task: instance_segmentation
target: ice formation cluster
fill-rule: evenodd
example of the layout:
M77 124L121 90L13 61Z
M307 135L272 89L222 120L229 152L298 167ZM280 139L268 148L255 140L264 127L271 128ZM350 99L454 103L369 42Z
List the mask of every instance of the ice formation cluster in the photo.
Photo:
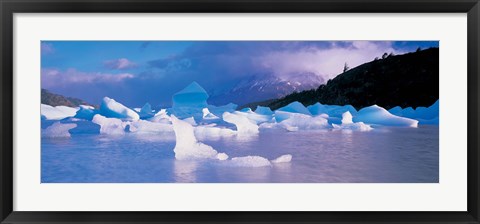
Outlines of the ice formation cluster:
M69 137L76 134L89 133L97 133L103 135L147 134L168 135L175 136L176 144L173 150L176 158L180 160L197 159L212 159L231 166L271 166L275 164L291 162L292 158L289 154L269 159L253 155L232 158L199 140L226 138L237 136L253 136L258 135L265 131L285 131L290 132L324 130L361 131L370 131L383 126L390 126L414 128L424 124L439 124L439 100L429 107L407 108L395 107L389 110L374 105L357 110L352 105L326 105L318 103L306 107L299 102L295 102L273 111L267 107L258 106L253 112L250 108L237 110L237 105L231 104L220 106L208 105L208 93L197 83L193 83L172 96L173 103L171 108L152 109L151 105L147 103L140 108L132 109L108 97L103 98L98 109L90 106L82 105L76 108L61 106L54 107L47 105L41 104L42 136L50 138Z

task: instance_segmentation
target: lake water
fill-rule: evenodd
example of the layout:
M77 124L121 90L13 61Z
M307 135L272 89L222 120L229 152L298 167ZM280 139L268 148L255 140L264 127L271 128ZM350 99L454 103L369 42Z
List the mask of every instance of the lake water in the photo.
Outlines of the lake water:
M261 132L258 136L249 138L222 138L214 140L199 139L220 152L225 152L231 157L253 155L259 155L271 160L283 154L290 154L294 157L290 163L277 164L267 167L233 167L219 161L175 161L173 150L176 140L171 136L126 134L120 137L88 134L74 135L70 138L58 139L42 138L41 167L41 178L43 183L160 183L183 182L216 183L365 183L439 183L439 137L438 126L421 126L417 128L378 128L368 132L346 132L329 130L323 131L303 131L295 132L273 131Z

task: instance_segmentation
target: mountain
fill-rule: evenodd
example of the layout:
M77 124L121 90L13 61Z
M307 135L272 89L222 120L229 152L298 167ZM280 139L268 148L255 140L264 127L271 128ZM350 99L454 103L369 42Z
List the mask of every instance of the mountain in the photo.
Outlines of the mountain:
M61 95L52 93L49 91L45 89L41 89L41 102L42 104L46 104L52 106L60 106L77 107L80 105L87 105L94 106L80 99L70 97L66 97Z
M318 87L320 84L326 82L322 78L312 73L301 73L303 74L298 74L287 80L271 75L263 75L249 76L249 77L239 81L236 85L225 92L217 93L214 95L210 96L209 101L217 105L223 105L232 102L241 105L252 102L282 97L292 93Z
M390 56L360 65L343 73L314 89L291 94L275 100L271 100L245 105L254 109L258 105L267 106L274 110L289 104L297 100L307 106L319 102L323 104L340 105L345 105L349 104L353 106L357 109L376 104L387 109L397 106L415 108L421 106L429 106L439 99L439 48L430 48L425 50L420 50L402 55Z

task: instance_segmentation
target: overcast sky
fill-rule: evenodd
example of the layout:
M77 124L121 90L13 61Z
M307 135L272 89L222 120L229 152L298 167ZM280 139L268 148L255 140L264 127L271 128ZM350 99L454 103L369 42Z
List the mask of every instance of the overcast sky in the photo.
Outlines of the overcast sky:
M275 41L42 41L41 45L42 69L41 67L42 87L56 93L80 98L97 105L105 95L132 107L142 106L146 101L154 105L169 105L173 94L195 80L208 91L218 90L231 88L243 78L254 76L273 75L285 80L302 73L313 73L327 81L342 72L345 62L352 68L387 53L401 54L414 51L418 48L438 47L438 41Z

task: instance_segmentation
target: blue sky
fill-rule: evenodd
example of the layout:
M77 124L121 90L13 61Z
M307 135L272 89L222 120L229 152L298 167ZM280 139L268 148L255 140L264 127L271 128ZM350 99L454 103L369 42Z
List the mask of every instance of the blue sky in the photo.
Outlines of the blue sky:
M132 107L140 107L146 102L159 106L170 106L172 95L193 81L198 81L210 94L227 90L243 79L250 77L260 77L264 75L273 75L285 80L302 73L308 72L327 80L341 73L345 62L352 68L381 56L385 52L399 54L415 51L418 47L425 48L440 46L437 41L41 41L42 87L56 93L83 99L93 104L98 104L105 95Z

